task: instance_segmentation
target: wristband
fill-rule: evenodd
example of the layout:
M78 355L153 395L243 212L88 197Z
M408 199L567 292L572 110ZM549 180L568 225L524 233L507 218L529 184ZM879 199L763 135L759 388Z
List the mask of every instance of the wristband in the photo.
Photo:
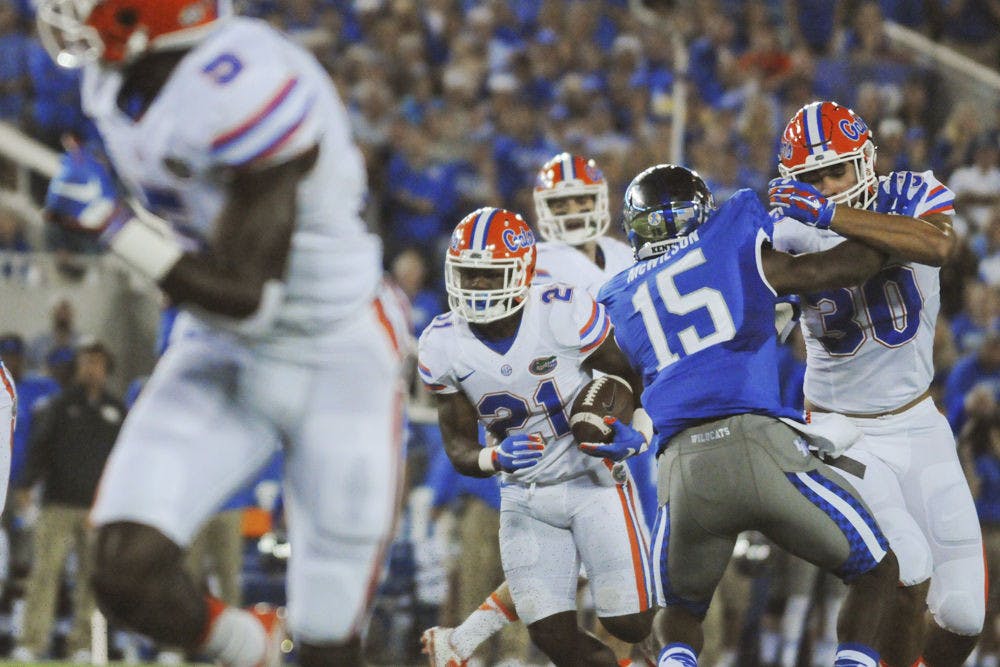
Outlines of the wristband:
M647 412L641 407L634 409L632 417L632 428L639 432L643 437L645 443L641 451L645 451L648 447L651 441L654 431L654 426L652 421Z
M481 449L478 458L478 465L483 472L496 473L497 471L493 463L493 458L497 447L485 447Z
M166 236L134 216L123 223L110 239L109 244L112 251L123 259L132 267L155 282L159 282L177 262L183 254L183 249L174 239Z

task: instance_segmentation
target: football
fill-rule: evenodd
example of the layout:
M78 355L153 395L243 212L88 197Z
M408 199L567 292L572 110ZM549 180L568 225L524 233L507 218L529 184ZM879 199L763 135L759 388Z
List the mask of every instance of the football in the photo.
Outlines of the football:
M616 376L604 375L589 382L580 390L571 407L570 418L570 428L577 442L610 442L613 434L612 427L604 423L603 417L612 416L625 423L630 423L634 407L634 398L630 387L624 380Z

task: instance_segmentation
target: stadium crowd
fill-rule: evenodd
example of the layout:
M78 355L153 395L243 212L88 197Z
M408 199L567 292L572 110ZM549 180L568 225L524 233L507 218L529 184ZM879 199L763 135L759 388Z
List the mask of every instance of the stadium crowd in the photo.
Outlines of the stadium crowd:
M979 511L989 562L1000 572L1000 107L985 110L963 99L940 99L943 74L885 37L884 20L924 33L994 69L1000 68L1000 14L988 2L940 2L771 0L661 3L663 12L644 19L627 0L245 0L239 11L264 18L310 46L332 77L350 112L354 134L365 155L371 192L367 216L386 246L386 266L412 301L415 334L446 307L441 269L449 232L463 213L486 203L531 215L533 182L539 167L562 150L595 159L610 185L612 214L633 174L672 155L679 88L684 90L683 162L702 174L719 201L742 188L752 188L766 201L768 182L775 174L779 133L794 111L814 99L835 99L853 108L872 127L879 151L878 170L931 170L956 193L956 226L961 238L958 257L941 271L942 311L936 336L934 397L956 433ZM448 520L463 513L488 512L493 501L421 484L441 449L434 425L413 423L410 447L409 501L369 633L371 659L387 664L419 661L419 631L433 624L458 622L483 595L480 591L458 593L449 585L456 549ZM839 592L751 535L745 536L721 593L717 651L733 664L797 664L800 636L822 649L832 612ZM77 74L57 68L34 35L31 0L0 0L0 118L58 151L66 133L97 142L96 132L80 110ZM18 252L98 252L50 227L43 247L32 247L24 222L8 209L0 212L0 279L18 279ZM65 339L58 345L0 340L2 358L26 350L24 374L52 375L79 341L55 324ZM975 664L994 667L1000 659L995 615L1000 611L1000 585L991 585L986 631ZM792 589L807 591L815 627L781 617ZM800 390L804 364L800 339L793 337L786 352L789 393ZM523 635L494 648L496 656L534 660ZM18 526L25 507L9 503L7 526ZM55 382L35 392L40 398L60 389ZM25 431L17 441L23 449L30 437ZM416 388L413 403L425 401Z

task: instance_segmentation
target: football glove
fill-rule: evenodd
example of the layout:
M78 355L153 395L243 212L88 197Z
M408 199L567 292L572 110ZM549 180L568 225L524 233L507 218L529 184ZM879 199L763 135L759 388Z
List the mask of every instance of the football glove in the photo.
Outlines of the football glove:
M613 417L605 417L604 422L613 428L613 440L609 443L581 443L577 446L581 451L591 456L608 459L617 462L644 451L649 444L641 432L622 422Z
M916 173L908 172L894 172L886 178L879 184L875 206L876 212L914 217L918 206L923 200L928 188L928 182Z
M493 449L492 456L493 467L497 470L510 473L532 467L537 464L543 454L544 444L540 435L536 434L527 435L518 434L509 436Z
M103 244L108 244L115 234L134 215L121 198L114 178L108 166L91 151L72 143L67 145L67 151L62 157L59 171L50 182L45 200L45 210L48 218L63 227L97 237Z
M772 206L778 208L786 216L808 225L827 230L832 222L836 207L835 203L821 194L816 188L809 184L789 178L777 178L771 180L769 184L769 201Z

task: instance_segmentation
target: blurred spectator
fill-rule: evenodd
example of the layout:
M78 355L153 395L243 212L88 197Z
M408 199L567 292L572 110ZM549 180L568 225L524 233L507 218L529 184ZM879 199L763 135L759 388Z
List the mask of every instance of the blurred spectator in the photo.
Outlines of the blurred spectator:
M0 120L21 125L28 100L29 84L28 63L28 54L31 42L27 35L20 30L20 18L16 7L11 0L0 0Z
M951 329L957 350L962 355L977 350L988 332L995 327L1000 310L1000 305L998 301L997 290L982 282L976 281L970 281L965 288L965 299L966 307L951 320Z
M713 12L704 18L704 35L694 40L690 45L689 54L688 76L694 84L693 88L707 104L715 106L720 103L726 90L725 83L730 77L729 71L733 68L735 61L732 45L735 34L733 18L721 12Z
M32 250L26 238L24 221L12 210L6 207L0 206L0 278L15 278L26 279L31 268L30 261L26 254Z
M389 254L397 248L410 245L433 246L435 239L442 237L450 224L455 202L455 171L453 167L435 161L431 153L431 143L421 126L404 120L398 120L393 131L393 144L396 150L388 165L389 226L387 230L387 242Z
M93 534L86 520L105 462L113 446L125 414L124 404L107 391L108 378L113 368L113 357L101 342L90 340L80 345L74 384L38 414L38 421L31 435L25 472L15 491L18 507L24 512L31 503L31 489L43 481L40 512L34 530L34 561L27 585L24 634L12 657L17 661L30 662L47 654L55 610L56 594L68 555L75 552L77 568L74 582L73 628L68 639L68 649L74 660L90 662L90 622L95 606L90 580L90 547Z
M995 139L987 134L979 134L971 144L969 149L970 159L954 171L948 180L949 187L954 191L956 215L961 217L966 223L964 234L971 237L985 231L991 215L998 215L996 210L1000 204L1000 148Z
M968 100L958 100L954 105L935 141L931 156L931 166L934 172L948 178L958 168L966 164L970 148L973 142L984 130L980 109L975 102ZM964 233L964 229L958 229L959 233Z
M803 41L808 48L816 55L827 55L834 41L836 27L842 25L847 3L843 0L795 0L787 4L791 7L787 17L792 26L792 34Z
M27 372L27 366L25 362L25 343L20 335L13 333L0 334L0 358L13 377L18 400L18 414L12 442L12 459L10 477L10 488L16 486L22 476L32 424L34 420L35 410L42 405L44 400L60 391L60 385L51 377Z
M59 348L74 348L79 341L80 335L76 328L75 321L75 311L69 299L64 297L57 300L50 311L50 328L46 331L36 335L30 341L27 354L28 368L32 370L40 370L45 367L50 353Z
M959 433L968 418L988 411L1000 395L1000 330L992 329L985 334L979 349L960 358L950 372L945 386L944 401L947 417L954 433Z
M83 113L80 101L80 71L58 67L39 42L33 40L28 51L27 60L33 94L31 108L27 124L31 134L54 150L61 151L61 139L64 134L72 134L87 142L97 136L95 128Z
M392 262L391 274L396 283L410 300L414 334L418 337L434 317L446 310L440 293L428 287L428 262L420 250L411 247L403 250Z
M943 3L943 32L942 36L944 44L990 67L997 68L1000 51L1000 9L994 0L951 0Z
M988 216L982 231L972 238L972 248L979 258L979 278L990 286L1000 286L1000 205L988 210Z
M986 561L991 564L1000 563L1000 418L996 403L987 401L989 408L986 413L968 421L963 429L959 439L960 452L975 500L982 531ZM996 664L1000 647L997 624L1000 613L1000 567L990 567L986 616L979 646L979 665ZM992 663L986 661L992 658Z

